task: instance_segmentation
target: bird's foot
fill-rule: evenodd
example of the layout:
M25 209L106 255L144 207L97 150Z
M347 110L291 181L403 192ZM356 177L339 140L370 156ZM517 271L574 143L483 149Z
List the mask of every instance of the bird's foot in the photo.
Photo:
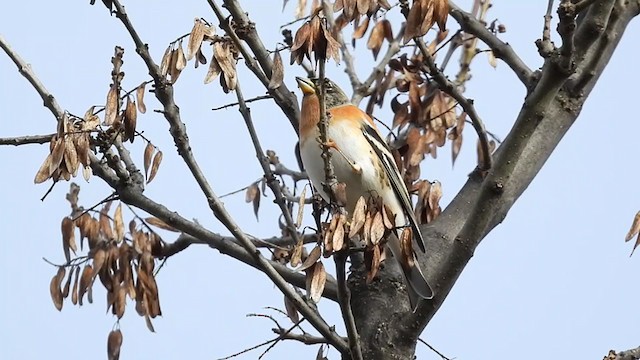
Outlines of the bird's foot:
M354 172L355 173L359 175L362 174L362 170L361 166L347 157L344 153L337 145L333 140L329 139L328 138L327 142L320 144L323 146L328 149L334 149L338 154L344 158L351 167Z

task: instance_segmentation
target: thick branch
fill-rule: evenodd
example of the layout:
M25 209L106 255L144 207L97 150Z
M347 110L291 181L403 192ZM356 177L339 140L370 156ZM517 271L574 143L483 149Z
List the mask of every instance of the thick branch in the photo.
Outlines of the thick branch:
M636 348L624 351L617 352L613 350L610 350L609 354L603 359L606 360L640 360L640 347L636 347Z
M347 285L346 272L346 266L347 254L346 250L344 250L334 254L334 260L336 267L338 298L342 315L348 335L349 346L351 353L352 360L363 360L363 356L361 347L359 334L358 334L354 317L351 307L351 295Z
M162 75L159 68L154 62L149 53L146 45L142 42L119 1L113 0L117 16L125 26L136 45L136 50L147 65L148 69L156 84L156 96L164 107L164 115L170 125L170 130L179 153L190 170L205 196L214 215L240 242L247 252L251 255L258 266L288 298L292 300L298 310L307 320L341 352L347 352L347 345L312 307L295 291L288 284L274 268L272 264L266 259L262 255L226 210L208 182L192 153L184 124L181 120L179 110L173 99L173 89L171 84L166 81ZM121 196L126 199L130 193L127 188L117 190ZM128 201L134 201L129 196Z
M431 301L422 303L415 314L407 314L398 326L413 328L414 334L419 334L440 306L482 239L504 219L510 208L532 181L567 131L576 120L587 97L610 59L630 20L640 12L639 3L626 7L620 3L610 16L607 32L610 40L597 54L598 64L594 69L595 74L584 87L580 95L572 95L563 88L567 78L549 62L543 67L541 79L533 92L527 97L511 131L494 156L494 166L485 179L472 176L441 215L432 223L422 228L423 235L429 237L427 252L431 257L423 262L429 279L436 285L436 297Z
M176 241L163 247L161 256L165 257L169 257L185 249L194 244L205 244L219 251L224 254L240 261L259 270L259 266L250 254L248 254L235 237L225 236L194 227L190 224L191 232L196 232L200 233L207 232L206 236L195 237L187 234L181 234ZM271 264L281 275L287 282L299 288L304 289L306 285L306 276L302 273L296 272L277 262L272 261ZM336 284L332 279L328 279L322 296L329 299L337 302L337 289ZM253 240L256 247L268 247L267 243L277 245L279 241L284 245L293 243L290 238L278 238L276 239ZM310 240L313 242L317 241L314 236L308 236L302 240L306 242Z
M17 146L29 144L42 144L49 143L55 134L49 134L45 135L29 135L25 136L13 137L0 138L0 145L10 145Z
M245 41L255 56L262 69L268 78L271 78L273 63L269 56L269 53L262 42L255 28L255 24L251 22L247 15L236 0L224 0L224 7L230 12L237 27L240 39ZM264 85L285 114L296 131L298 130L298 121L300 113L296 96L288 89L284 83L276 89L268 89L268 80ZM218 7L212 0L207 1L211 5L222 25L224 17L224 15L221 20L221 13Z
M182 233L174 242L165 244L160 255L163 257L170 257L184 250L194 244L206 244L214 248L218 248L218 243L207 239L200 239ZM284 237L258 238L248 235L256 248L279 249L286 249L290 248L295 244L295 240L290 237ZM234 243L238 246L241 246L237 239L232 236L225 236L215 233L211 234L215 234L214 239L225 242L230 242ZM319 237L315 234L301 236L303 244L317 243Z
M593 48L593 44L600 40L607 28L610 16L616 0L603 0L595 2L586 8L581 6L584 9L582 13L584 14L580 20L574 39L576 51L574 55L579 63L583 58L589 55L585 53Z

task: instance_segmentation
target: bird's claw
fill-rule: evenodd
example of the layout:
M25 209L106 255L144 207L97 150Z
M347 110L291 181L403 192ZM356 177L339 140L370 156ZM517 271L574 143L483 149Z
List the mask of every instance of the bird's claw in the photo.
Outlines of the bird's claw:
M351 167L354 172L355 173L359 175L362 174L362 169L360 165L359 165L355 162L349 159L342 151L333 140L329 139L325 142L320 144L325 148L329 149L333 149L344 158Z

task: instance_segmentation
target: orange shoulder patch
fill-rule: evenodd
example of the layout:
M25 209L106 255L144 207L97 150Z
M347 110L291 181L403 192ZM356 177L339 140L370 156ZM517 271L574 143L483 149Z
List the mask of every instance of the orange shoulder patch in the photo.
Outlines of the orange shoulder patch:
M360 122L364 121L366 122L377 131L378 129L373 121L370 116L356 106L352 104L347 104L330 109L329 111L332 117L332 121L334 120L341 119L338 121L342 121L346 120L356 122Z

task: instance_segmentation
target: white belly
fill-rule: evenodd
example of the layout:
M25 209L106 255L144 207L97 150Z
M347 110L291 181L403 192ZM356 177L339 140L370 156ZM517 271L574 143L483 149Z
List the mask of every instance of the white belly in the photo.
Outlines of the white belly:
M402 209L390 186L388 178L381 167L374 166L377 161L377 156L364 136L360 135L360 129L354 130L354 125L349 123L342 123L338 124L332 123L327 134L329 139L333 141L346 157L360 167L362 173L357 173L344 157L331 148L331 160L337 180L346 185L347 202L346 207L347 212L352 213L356 203L360 196L367 196L373 191L379 191L378 195L382 197L385 205L396 214L402 214ZM314 136L307 138L305 142L301 142L300 147L301 157L307 173L314 187L318 191L325 201L329 202L329 198L322 185L326 180L322 155L322 150L317 139L320 132L316 129ZM398 224L405 224L404 216L399 216L395 218Z

